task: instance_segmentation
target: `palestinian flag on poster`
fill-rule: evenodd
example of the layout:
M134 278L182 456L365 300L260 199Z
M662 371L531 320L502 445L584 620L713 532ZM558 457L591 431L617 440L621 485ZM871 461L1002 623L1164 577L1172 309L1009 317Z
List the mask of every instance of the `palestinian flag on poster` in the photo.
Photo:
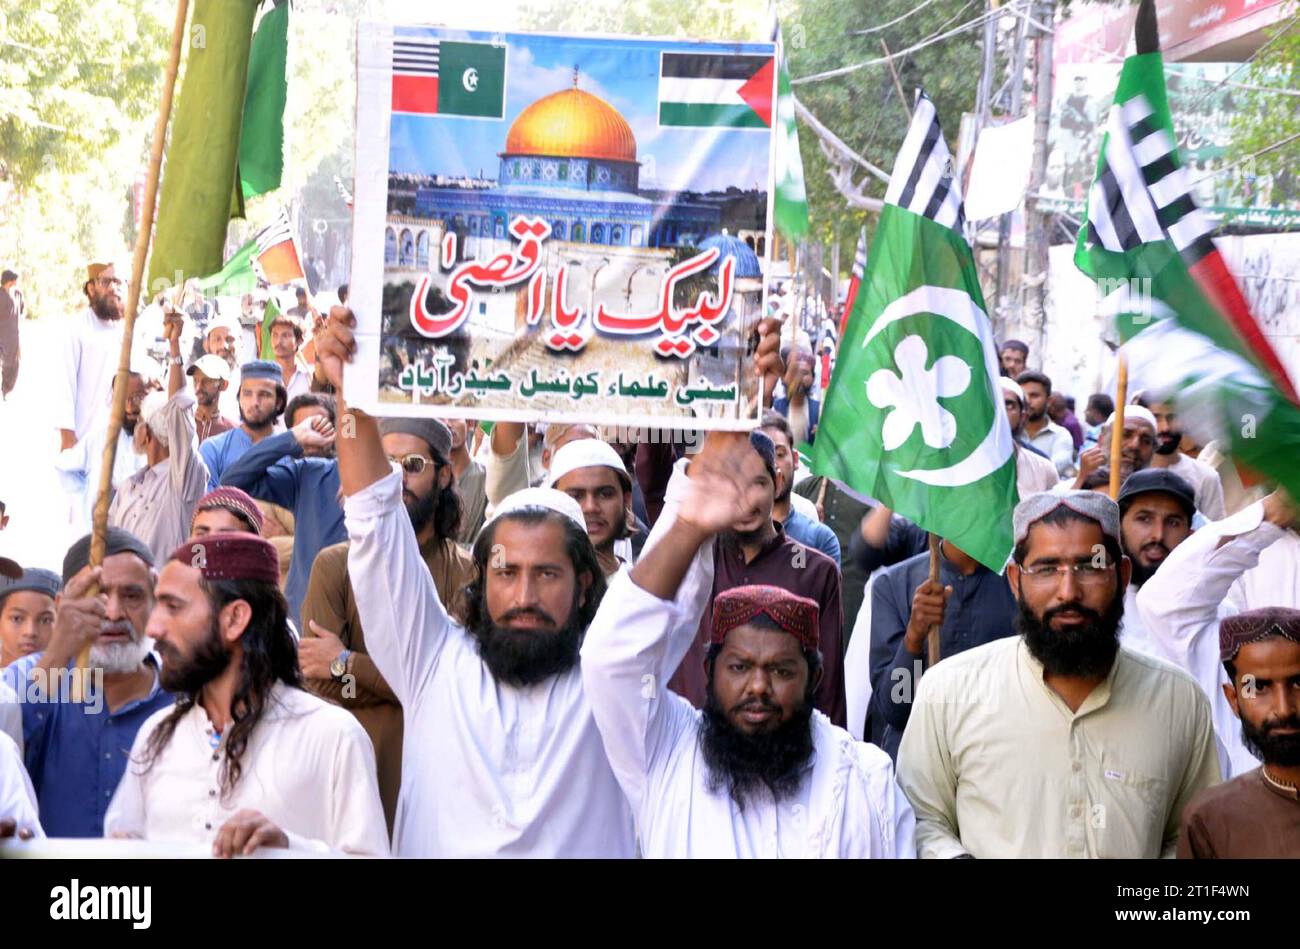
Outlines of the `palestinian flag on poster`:
M813 447L812 469L886 505L923 528L949 541L994 571L1001 572L1013 548L1011 514L1017 502L1015 448L998 381L999 366L972 251L963 233L964 209L932 100L919 93L912 121L893 168L870 259L843 336Z
M1098 283L1102 312L1112 319L1128 361L1130 390L1143 388L1155 399L1172 400L1184 429L1202 444L1214 439L1229 450L1234 460L1284 485L1293 496L1300 496L1300 413L1293 384L1260 328L1210 235L1210 225L1191 197L1192 181L1178 154L1166 91L1154 4L1143 0L1135 20L1136 52L1123 66L1077 242L1074 262Z
M430 115L448 115L500 119L504 117L506 58L506 46L487 43L457 42L435 39L418 33L393 36L391 112Z
M660 126L691 127L727 127L747 129L766 129L772 126L775 77L775 57L719 53L665 53L661 54L658 90L658 113Z
M778 72L776 118L774 223L781 232L795 242L809 231L809 213L802 159L798 139L794 96L788 72L778 22L773 29L773 39L777 47Z
M255 236L256 252L252 258L252 264L259 277L266 283L274 286L306 279L287 211L283 207L277 217Z

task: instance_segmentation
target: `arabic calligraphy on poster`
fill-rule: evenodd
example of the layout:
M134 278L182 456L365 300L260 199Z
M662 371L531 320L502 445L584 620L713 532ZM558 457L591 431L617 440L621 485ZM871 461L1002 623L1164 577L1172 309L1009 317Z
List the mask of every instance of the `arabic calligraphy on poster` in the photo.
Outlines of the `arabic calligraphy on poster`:
M651 419L663 427L748 428L758 416L759 394L752 363L768 261L774 68L772 44L724 44L609 37L481 33L363 23L358 42L358 149L352 292L362 347L347 380L350 402L380 413L605 422Z

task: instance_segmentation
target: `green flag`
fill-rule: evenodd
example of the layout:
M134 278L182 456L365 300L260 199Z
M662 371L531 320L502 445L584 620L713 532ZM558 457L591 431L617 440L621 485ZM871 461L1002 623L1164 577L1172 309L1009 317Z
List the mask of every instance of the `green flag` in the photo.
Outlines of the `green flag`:
M1211 225L1193 201L1191 181L1181 159L1168 102L1154 4L1143 0L1135 19L1135 54L1124 61L1076 247L1075 264L1098 283L1101 312L1111 319L1128 361L1130 391L1141 389L1154 399L1173 402L1182 429L1203 445L1212 440L1229 449L1233 460L1284 485L1295 498L1300 496L1300 404L1286 369L1258 324L1211 236Z
M266 360L274 360L275 356L271 343L271 325L280 314L274 296L268 298L265 308L264 317L259 332L261 343L260 358Z
M1011 514L1017 501L1015 453L997 376L997 358L971 249L960 229L964 219L945 144L930 100L922 95L892 175L868 267L843 339L813 445L813 472L840 480L952 543L991 569L1001 572L1013 546Z
M439 68L440 77L437 88L437 114L500 118L504 115L505 71L505 46L486 43L453 42L444 40L438 44Z
M256 289L258 282L253 266L253 260L257 251L256 240L250 240L236 251L219 272L196 281L194 285L199 292L208 297L240 295L251 292Z
M250 52L239 156L240 193L235 196L242 214L242 200L272 191L280 187L283 169L284 115L287 98L287 49L290 6L287 0L276 0L275 6L264 15L253 38Z
M253 0L194 0L184 80L178 96L164 169L147 284L147 300L162 289L221 269L236 173L252 26L257 5Z
M785 62L778 28L776 40L778 48L778 97L774 130L777 140L775 151L775 192L774 219L777 228L792 240L797 240L809 231L809 215L802 160L799 145L794 105L795 101Z

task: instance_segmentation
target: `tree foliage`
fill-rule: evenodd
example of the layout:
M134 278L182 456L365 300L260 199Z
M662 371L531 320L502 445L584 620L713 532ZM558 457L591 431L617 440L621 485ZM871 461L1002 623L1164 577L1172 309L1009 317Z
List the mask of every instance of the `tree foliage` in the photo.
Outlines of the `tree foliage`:
M1234 89L1233 97L1244 104L1233 115L1233 151L1239 159L1259 152L1300 132L1300 101L1296 96L1267 91ZM1229 81L1270 89L1283 89L1293 93L1300 89L1300 13L1292 2L1289 15L1268 31L1263 42L1268 44L1246 68L1229 77ZM1243 174L1257 176L1272 176L1275 184L1273 196L1287 195L1292 201L1300 192L1300 183L1294 170L1300 158L1300 137L1289 143L1252 159L1243 168Z

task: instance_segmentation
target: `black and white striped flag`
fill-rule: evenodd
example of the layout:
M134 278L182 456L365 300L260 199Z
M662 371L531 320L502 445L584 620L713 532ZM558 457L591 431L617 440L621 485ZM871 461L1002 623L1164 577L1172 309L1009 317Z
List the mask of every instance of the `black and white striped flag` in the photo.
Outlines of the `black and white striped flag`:
M964 232L965 212L950 152L942 134L934 104L922 90L918 90L912 121L893 168L884 201L904 208L960 233Z

